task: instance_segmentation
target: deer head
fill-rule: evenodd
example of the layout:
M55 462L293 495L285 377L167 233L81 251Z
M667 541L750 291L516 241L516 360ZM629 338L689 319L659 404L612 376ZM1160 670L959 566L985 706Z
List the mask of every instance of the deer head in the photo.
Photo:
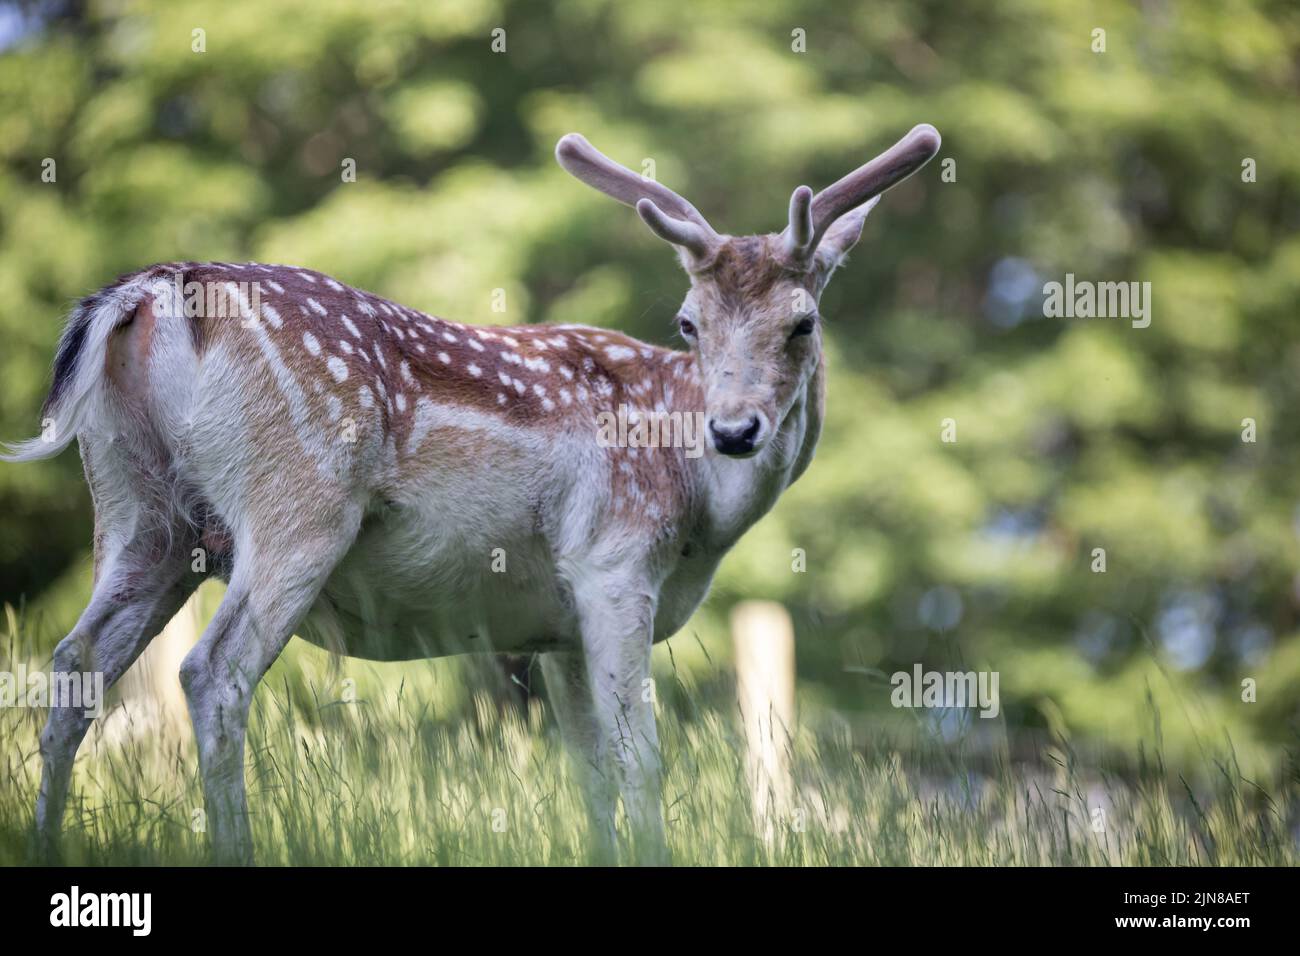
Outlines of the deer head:
M705 415L710 442L720 454L744 458L757 454L776 431L810 381L821 360L820 296L833 272L860 237L867 214L884 191L917 171L939 151L940 136L932 126L921 124L885 152L816 194L807 186L799 186L790 198L788 226L779 234L734 237L717 233L693 205L671 190L608 159L576 132L562 137L556 147L557 160L564 169L588 185L634 208L652 232L675 246L692 285L677 315L680 331L695 354L705 389Z

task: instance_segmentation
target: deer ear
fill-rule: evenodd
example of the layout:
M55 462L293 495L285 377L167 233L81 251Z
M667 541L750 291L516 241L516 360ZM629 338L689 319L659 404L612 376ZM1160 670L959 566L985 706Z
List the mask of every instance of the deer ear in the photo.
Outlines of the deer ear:
M840 265L848 253L859 242L866 217L879 201L881 196L877 196L844 214L831 225L817 247L815 255L818 266L828 274Z

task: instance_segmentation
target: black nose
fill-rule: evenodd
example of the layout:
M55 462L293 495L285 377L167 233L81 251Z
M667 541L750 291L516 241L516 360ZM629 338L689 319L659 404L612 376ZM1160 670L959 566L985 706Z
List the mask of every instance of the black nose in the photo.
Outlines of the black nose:
M755 416L741 424L710 422L709 426L715 448L721 453L728 455L743 455L753 451L760 428L760 419Z

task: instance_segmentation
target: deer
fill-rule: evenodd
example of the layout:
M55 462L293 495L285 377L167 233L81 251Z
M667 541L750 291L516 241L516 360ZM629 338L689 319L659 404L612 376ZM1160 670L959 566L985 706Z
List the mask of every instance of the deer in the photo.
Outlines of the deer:
M940 150L939 132L923 123L881 154L817 193L801 184L789 198L787 223L779 234L722 235L680 194L607 158L576 132L559 139L555 158L577 180L634 209L650 231L673 247L690 283L675 319L685 351L648 344L612 330L578 325L477 326L435 318L306 268L250 263L172 261L130 273L83 299L71 312L57 347L40 436L6 446L10 462L51 458L76 440L94 509L93 586L88 605L52 654L54 673L96 672L110 688L207 576L226 582L223 600L178 673L194 729L212 856L218 864L252 864L254 845L245 786L245 737L254 690L294 634L346 657L396 662L470 653L537 654L551 707L585 795L592 859L670 862L662 804L663 775L651 687L651 648L680 629L704 599L722 557L810 466L827 401L819 297L854 245L881 194L925 165ZM57 860L74 759L93 718L56 700L38 740L42 766L35 810L36 845ZM596 440L595 417L621 405L640 415L678 411L703 416L703 448L621 446ZM621 802L628 832L621 841L614 817Z

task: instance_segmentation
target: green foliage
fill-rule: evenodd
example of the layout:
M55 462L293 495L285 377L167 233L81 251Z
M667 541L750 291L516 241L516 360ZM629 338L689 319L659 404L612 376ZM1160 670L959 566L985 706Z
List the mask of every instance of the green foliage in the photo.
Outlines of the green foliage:
M1112 734L1153 673L1177 694L1202 700L1243 747L1279 747L1298 715L1295 476L1300 469L1300 350L1290 344L1300 288L1300 119L1296 106L1300 11L1281 0L1177 6L1018 0L976 5L894 0L858 5L696 3L284 0L121 0L36 22L0 56L0 434L32 435L61 319L71 301L127 270L176 257L299 263L451 319L492 322L491 290L506 289L507 321L606 323L663 343L685 284L669 253L629 212L568 179L549 156L557 136L574 128L629 166L653 158L658 178L689 196L719 228L735 233L780 228L791 188L828 183L924 120L945 134L940 160L885 198L822 305L829 324L829 419L815 466L724 564L714 602L673 646L688 658L697 632L710 651L725 656L724 607L738 596L776 596L796 612L805 691L848 714L874 712L887 698L852 669L969 661L1000 670L1012 729L1040 726L1048 699L1076 731L1134 754L1135 734ZM0 468L0 596L14 603L83 579L90 511L75 455L48 464ZM1151 282L1153 323L1041 317L1041 286L1070 272L1082 279ZM1241 678L1260 679L1259 704L1240 702ZM1258 442L1240 440L1244 418L1258 422ZM506 28L507 52L491 51L493 28ZM1091 572L1093 548L1106 549L1107 572ZM792 549L806 551L807 572L791 572ZM939 440L945 418L956 421L957 442ZM793 29L806 31L807 53L791 50ZM57 182L41 181L44 159L57 162ZM1106 52L1092 52L1094 28L1106 29ZM956 181L942 181L942 160L956 160ZM1257 182L1242 182L1245 159L1257 163ZM69 601L50 611L66 627Z

